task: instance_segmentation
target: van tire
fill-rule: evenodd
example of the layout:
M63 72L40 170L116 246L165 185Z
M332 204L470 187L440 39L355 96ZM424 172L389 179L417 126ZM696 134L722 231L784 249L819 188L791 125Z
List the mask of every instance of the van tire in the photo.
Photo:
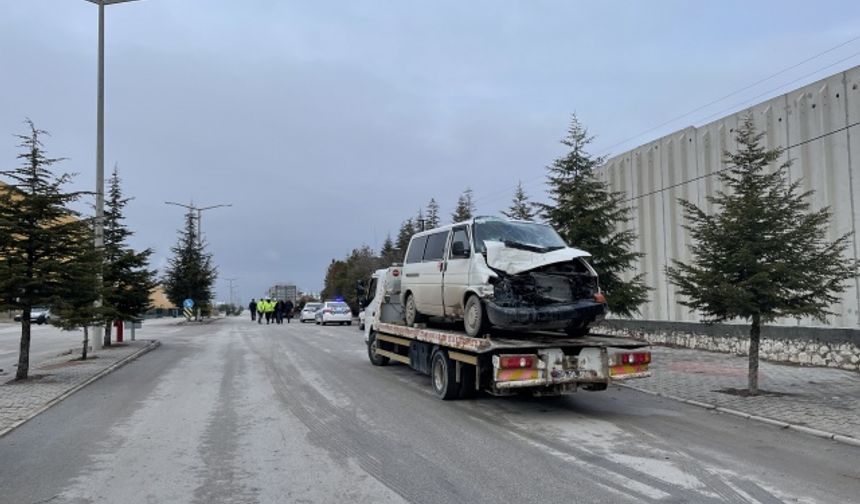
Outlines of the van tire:
M424 318L417 310L415 304L414 295L411 293L407 294L404 311L405 315L406 325L408 327L412 327L416 323L423 322Z
M455 369L452 362L448 357L445 351L441 350L437 350L433 355L431 362L430 376L431 378L431 384L437 396L444 400L449 400L455 398L459 395L459 385L456 381Z
M488 329L490 325L482 302L477 295L472 294L467 298L464 309L464 329L468 336L473 337L478 337L484 334Z
M374 352L378 344L376 338L376 334L372 332L369 337L368 348L368 356L371 363L375 366L387 366L390 360L388 357L378 355Z

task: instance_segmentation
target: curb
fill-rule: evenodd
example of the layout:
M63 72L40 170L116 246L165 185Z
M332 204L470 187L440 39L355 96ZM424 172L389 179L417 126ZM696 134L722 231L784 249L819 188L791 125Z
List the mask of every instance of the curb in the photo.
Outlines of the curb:
M710 410L724 413L781 428L792 430L821 438L833 440L845 444L860 447L860 439L853 437L821 430L801 425L752 414L733 409L662 393L652 391L627 384L615 383L620 387L628 388L635 391L684 403Z
M136 352L116 362L82 382L65 391L60 395L52 399L42 406L29 416L13 424L0 432L0 439L9 433L68 397L90 384L121 367L137 359L143 355L159 347L161 343L159 340L151 340L149 344Z

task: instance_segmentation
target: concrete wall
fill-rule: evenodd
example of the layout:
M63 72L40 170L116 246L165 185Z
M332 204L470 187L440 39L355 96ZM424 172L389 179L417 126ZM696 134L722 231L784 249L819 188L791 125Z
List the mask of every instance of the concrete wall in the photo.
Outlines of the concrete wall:
M860 371L860 331L853 329L796 327L763 327L760 348L760 357L769 361L828 367L856 371ZM620 320L609 320L594 329L598 333L632 338L655 344L743 355L749 355L749 327L745 325L729 325L719 324L709 325L693 323Z
M860 127L856 123L860 122L860 67L855 67L734 114L701 126L686 128L608 159L598 173L614 190L622 192L630 199L633 220L629 223L638 234L637 249L645 254L637 265L635 273L644 273L646 282L652 289L649 302L641 307L641 320L698 321L700 317L679 304L675 290L666 277L665 268L674 259L689 261L689 233L683 229L684 217L678 198L692 201L711 210L706 198L720 189L720 181L713 173L725 167L723 151L736 152L735 130L745 114L752 112L758 130L767 132L763 142L770 148L789 147L782 159L773 164L775 168L787 160L793 160L788 174L792 181L801 179L803 189L814 190L813 208L830 207L834 217L827 232L831 240L852 230L855 234L847 255L857 259L860 226ZM858 295L858 279L853 279L838 305L831 307L837 315L828 322L831 327L860 328L860 299ZM787 319L778 322L782 325L822 326L818 321Z

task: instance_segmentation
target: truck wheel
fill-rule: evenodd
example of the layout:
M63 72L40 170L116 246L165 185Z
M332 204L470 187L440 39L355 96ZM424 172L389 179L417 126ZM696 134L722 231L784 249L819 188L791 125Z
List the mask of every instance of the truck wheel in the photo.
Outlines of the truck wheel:
M390 360L388 357L382 356L376 354L376 349L378 348L378 344L375 333L371 333L369 337L368 350L368 356L371 363L375 366L384 366L388 364Z
M423 317L417 312L413 293L408 293L406 300L405 309L405 313L406 323L407 327L412 327L415 323L423 321Z
M476 295L472 295L467 299L464 311L464 324L465 332L471 337L477 337L486 332L489 327L489 323L482 302Z
M438 397L444 400L448 400L457 397L459 392L459 387L456 381L455 371L451 362L444 351L440 350L434 353L431 363L431 381L434 391Z

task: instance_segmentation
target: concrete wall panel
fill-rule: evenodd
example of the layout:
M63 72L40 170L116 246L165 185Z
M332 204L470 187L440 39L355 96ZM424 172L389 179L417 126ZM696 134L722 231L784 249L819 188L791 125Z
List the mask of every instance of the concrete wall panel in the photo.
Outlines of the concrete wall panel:
M636 249L645 254L637 264L635 273L644 272L646 282L652 289L648 303L642 307L641 319L649 320L694 321L700 319L678 303L676 290L669 284L664 269L674 259L689 261L689 233L683 229L684 219L678 198L694 201L708 213L715 209L706 199L724 189L716 173L726 168L724 153L737 151L736 130L745 115L752 112L757 129L766 133L762 143L768 148L787 147L787 152L770 167L776 169L791 158L793 163L786 172L790 180L802 180L803 188L814 191L812 208L830 207L834 215L827 232L831 240L853 230L855 234L848 257L857 259L860 246L860 124L860 67L856 67L699 127L689 127L611 158L602 169L606 180L614 190L625 192L631 200L633 218L629 224L638 235ZM831 309L838 314L829 321L830 326L857 327L860 323L860 280L854 279L840 302ZM820 322L809 320L793 320L778 321L782 324L820 326Z

